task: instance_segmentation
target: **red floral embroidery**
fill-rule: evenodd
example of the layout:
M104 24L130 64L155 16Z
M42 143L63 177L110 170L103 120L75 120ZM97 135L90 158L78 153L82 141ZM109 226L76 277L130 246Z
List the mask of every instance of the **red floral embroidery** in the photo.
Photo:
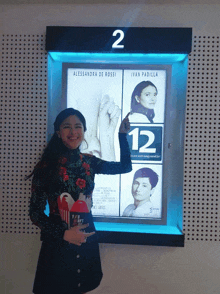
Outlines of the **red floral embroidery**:
M67 171L68 170L64 167L60 167L59 174L61 176L66 175Z
M90 165L85 162L82 164L82 167L86 169L87 170L91 169L90 168Z
M67 174L67 169L64 167L60 167L59 174L61 177L62 175L63 181L67 181L69 178L69 176Z
M78 178L76 182L76 185L79 186L80 190L81 189L85 188L86 184L86 181L83 179Z
M59 160L59 164L60 162L63 166L67 161L67 158L63 157L62 156Z
M64 184L66 185L71 185L73 184L72 180L73 181L76 183L76 191L81 192L78 190L81 190L85 188L86 186L86 181L84 178L85 176L89 176L91 175L90 168L90 164L83 162L83 155L81 154L79 154L80 159L82 163L81 162L81 167L79 168L79 172L78 176L81 178L74 179L70 176L67 174L67 168L64 166L61 166L59 170L59 174L62 178L63 182L65 182L70 181L67 183ZM62 156L61 158L60 156L59 163L62 165L63 165L68 161L66 157ZM87 177L88 181L90 180Z
M66 181L69 179L69 176L66 174L63 175L63 180Z

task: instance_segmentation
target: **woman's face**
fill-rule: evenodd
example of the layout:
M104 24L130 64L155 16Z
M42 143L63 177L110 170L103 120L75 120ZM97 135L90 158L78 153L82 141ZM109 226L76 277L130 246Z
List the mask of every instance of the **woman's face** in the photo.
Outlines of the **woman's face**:
M154 109L157 99L157 91L155 87L150 85L146 87L145 87L142 91L140 96L135 96L136 99L138 103L139 103L144 107L150 109Z
M132 194L135 200L140 202L144 201L145 202L150 201L150 197L152 193L152 188L151 184L149 180L149 178L145 177L139 177L134 180L132 187Z
M84 128L82 123L76 115L71 115L65 119L60 126L60 128L58 132L57 131L58 136L62 139L63 143L66 147L70 149L74 149L78 148L81 144L84 138Z

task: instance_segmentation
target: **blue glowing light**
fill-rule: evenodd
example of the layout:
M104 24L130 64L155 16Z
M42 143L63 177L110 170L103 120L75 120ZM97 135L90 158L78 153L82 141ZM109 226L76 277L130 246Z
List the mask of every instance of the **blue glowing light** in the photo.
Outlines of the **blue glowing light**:
M64 52L66 53L60 52L48 52L49 56L55 61L62 62L74 62L105 63L112 63L123 64L127 63L134 64L172 64L172 63L184 61L188 56L187 54L146 54L134 53L130 54L102 53L80 53Z
M95 226L97 231L105 231L122 232L135 233L162 234L182 235L182 233L179 229L178 227L173 226L153 225L141 224L115 223L99 222L95 222Z
M44 212L48 217L49 215L49 211L50 211L48 202L47 202Z
M62 95L62 63L78 63L99 64L140 65L161 65L165 64L172 65L172 90L171 94L176 95L180 87L182 93L177 95L181 98L177 101L179 106L185 104L185 86L187 74L187 68L188 54L146 54L134 53L130 54L126 53L125 54L109 53L84 53L62 52L48 52L49 88L49 107L50 111L49 116L53 114L52 110L56 108L55 99L56 94L59 100ZM170 200L167 206L167 225L125 223L103 222L95 222L96 231L108 231L119 232L163 234L182 235L182 194L181 192L177 195L171 191L170 196ZM49 216L49 208L48 203L45 209L45 214Z

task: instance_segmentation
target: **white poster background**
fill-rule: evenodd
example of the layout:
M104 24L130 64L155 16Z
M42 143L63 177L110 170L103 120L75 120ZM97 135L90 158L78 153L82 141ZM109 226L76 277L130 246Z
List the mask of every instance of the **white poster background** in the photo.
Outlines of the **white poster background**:
M109 108L106 114L109 114L114 108L116 105L121 115L122 88L122 70L102 69L76 68L69 68L67 72L67 108L72 107L80 111L84 115L86 120L87 130L85 133L85 138L89 145L89 150L85 144L81 151L87 153L91 153L96 156L108 161L119 161L120 157L120 152L118 140L118 131L121 120L121 116L119 114L118 122L113 135L113 142L115 149L115 158L112 158L108 153L106 157L99 156L101 152L101 146L99 138L99 117L100 111L108 102ZM119 216L119 175L96 175L95 180L95 188L93 194L93 206L92 211L94 215L100 215ZM96 152L97 149L100 153Z
M125 209L128 205L133 204L134 204L134 199L132 195L132 188L133 178L136 171L142 168L149 168L156 172L158 176L158 182L153 193L151 197L151 201L152 205L156 210L158 215L154 218L161 218L162 208L162 165L148 164L133 164L133 169L130 173L121 175L121 190L120 211L120 215L122 216Z
M134 89L137 85L138 84L143 81L149 81L153 83L156 87L158 91L157 100L154 110L155 114L154 121L154 123L164 123L164 111L166 88L166 70L124 70L123 96L123 116L124 116L130 111L131 107L131 97ZM139 121L142 122L144 121Z
M114 160L118 161L120 157L119 156L118 131L121 120L121 115L119 118L114 134L115 158L109 157L104 158L97 153L92 151L97 150L101 153L101 148L99 140L99 115L100 111L106 103L110 102L109 105L111 111L116 105L121 111L122 91L122 70L102 69L74 68L69 68L67 72L67 108L72 107L82 112L86 120L87 130L85 133L85 138L88 143L89 141L89 150L87 150L87 145L83 145L82 152L90 153L91 149L93 154L106 160Z
M93 192L93 198L92 196L93 201L92 214L95 216L112 216L116 217L119 216L119 185L120 175L96 175L95 178L95 188Z

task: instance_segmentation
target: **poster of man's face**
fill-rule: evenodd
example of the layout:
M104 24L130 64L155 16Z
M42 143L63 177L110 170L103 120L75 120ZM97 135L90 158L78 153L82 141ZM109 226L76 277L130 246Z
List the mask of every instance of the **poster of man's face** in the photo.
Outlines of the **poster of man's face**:
M132 217L155 218L161 218L162 204L161 194L162 186L162 165L144 165L134 164L133 167L133 171L126 176L122 174L121 189L121 201L120 212L122 216L127 217Z

